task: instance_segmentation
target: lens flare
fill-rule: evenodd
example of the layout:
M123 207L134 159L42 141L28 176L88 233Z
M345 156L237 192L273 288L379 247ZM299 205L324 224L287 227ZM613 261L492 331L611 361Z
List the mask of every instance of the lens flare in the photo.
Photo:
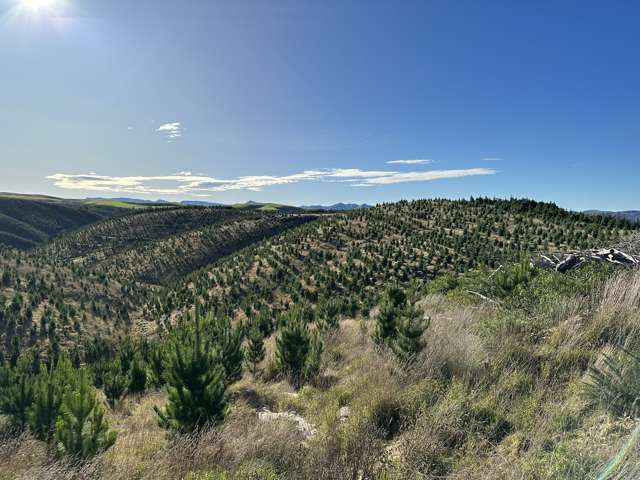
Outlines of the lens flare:
M25 10L30 11L34 13L38 13L48 11L53 11L57 4L58 4L58 0L20 0L19 5Z

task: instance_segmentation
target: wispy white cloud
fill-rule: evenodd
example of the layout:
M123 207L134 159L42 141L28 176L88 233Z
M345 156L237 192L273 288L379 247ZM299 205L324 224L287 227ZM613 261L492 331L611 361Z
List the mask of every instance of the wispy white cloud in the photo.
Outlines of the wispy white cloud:
M259 191L266 187L304 182L347 182L354 187L369 187L409 182L423 182L441 179L495 174L497 170L486 168L477 168L454 170L437 170L417 172L376 171L347 168L331 168L310 170L283 176L273 176L269 175L247 176L225 179L184 171L169 175L151 176L105 176L94 173L82 174L72 174L56 173L45 178L52 180L57 187L65 189L135 194L159 194L172 195L191 194L204 195L212 193L233 190Z
M472 169L448 170L439 170L419 172L394 173L386 176L375 178L370 178L362 183L373 185L385 185L408 182L429 181L448 178L458 178L470 176L488 175L492 175L496 173L494 169L480 168L470 168Z
M385 163L390 164L395 164L416 165L422 165L431 164L435 163L435 161L430 159L410 159L406 160L394 160L388 161Z
M170 123L166 123L159 126L156 131L165 136L169 142L171 142L176 139L181 137L183 129L180 122L172 122Z
M503 158L499 157L486 157L482 160L489 162L498 162L503 160Z

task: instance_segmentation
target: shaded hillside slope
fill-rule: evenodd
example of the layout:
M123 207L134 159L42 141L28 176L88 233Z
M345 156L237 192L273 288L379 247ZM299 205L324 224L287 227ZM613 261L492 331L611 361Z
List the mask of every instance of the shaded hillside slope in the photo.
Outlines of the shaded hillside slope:
M6 194L0 194L0 243L19 249L28 249L44 243L53 237L97 221L125 213L125 209L107 205L91 205L81 201L57 199L53 197Z
M115 340L124 336L144 336L153 333L156 324L151 319L146 306L158 284L167 284L209 263L248 245L315 219L314 215L291 215L226 208L172 207L155 209L133 210L129 214L98 222L58 238L46 246L27 252L0 248L0 352L37 345L41 348L71 348L76 345L87 345L99 337Z
M317 218L313 215L290 215L224 207L167 207L150 210L134 211L127 215L97 223L60 238L43 248L37 255L45 261L69 262L122 278L134 278L141 281L166 284L177 278L250 244Z

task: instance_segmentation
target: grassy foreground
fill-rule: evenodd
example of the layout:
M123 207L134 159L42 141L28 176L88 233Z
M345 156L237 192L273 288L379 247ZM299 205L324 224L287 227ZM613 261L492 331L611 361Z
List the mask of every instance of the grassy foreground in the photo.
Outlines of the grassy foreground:
M46 445L25 434L17 438L6 435L0 446L0 479L52 478L167 479L211 480L234 479L423 479L427 478L476 479L595 479L611 458L620 457L606 478L636 478L640 448L634 441L621 451L635 426L630 409L617 408L603 385L594 383L594 369L606 372L603 362L620 351L637 352L640 321L640 273L593 266L567 275L526 269L515 276L485 271L443 277L429 284L415 299L432 321L424 334L425 348L412 362L401 362L394 354L376 347L371 339L378 313L375 307L366 318L342 318L336 331L326 337L320 373L314 383L297 391L274 374L274 337L267 340L267 353L256 380L248 373L230 388L231 408L223 425L193 434L169 437L158 425L152 406L164 404L166 396L162 391L127 397L108 414L110 424L119 434L114 447L84 463L57 460L48 453ZM265 408L272 412L294 412L312 425L314 430L303 430L293 416L268 420L257 413ZM480 293L491 300L482 300L471 292ZM624 376L631 366L622 363Z

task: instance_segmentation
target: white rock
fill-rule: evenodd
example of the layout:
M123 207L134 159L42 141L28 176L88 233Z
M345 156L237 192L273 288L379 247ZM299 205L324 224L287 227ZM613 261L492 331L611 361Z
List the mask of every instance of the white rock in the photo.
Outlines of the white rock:
M272 412L265 408L258 412L258 420L265 422L272 421L280 419L284 419L292 421L296 424L297 429L307 437L313 436L317 431L313 425L306 421L303 417L292 411L286 412Z

